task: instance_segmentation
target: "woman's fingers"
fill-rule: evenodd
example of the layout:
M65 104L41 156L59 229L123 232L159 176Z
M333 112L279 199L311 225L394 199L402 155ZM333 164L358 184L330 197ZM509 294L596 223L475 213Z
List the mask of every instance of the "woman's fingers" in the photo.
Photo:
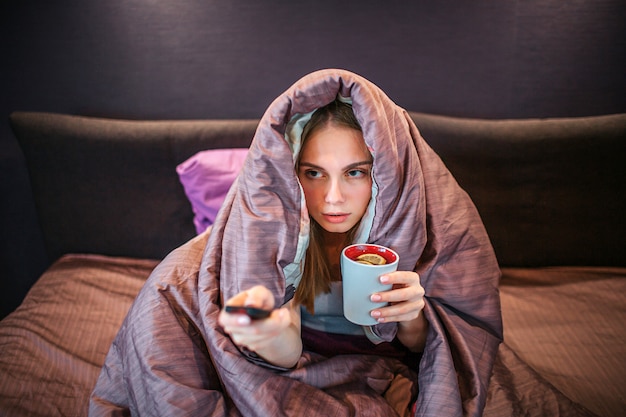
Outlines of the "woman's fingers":
M219 314L218 322L228 334L234 335L255 334L259 332L263 333L263 328L265 325L264 320L253 320L245 314L241 313L227 313L224 309ZM225 302L226 306L242 306L259 308L264 309L272 309L274 305L274 299L272 293L266 288L262 286L255 286L246 291L242 291ZM237 335L234 339L239 338Z
M270 343L273 338L277 336L290 324L289 311L285 308L273 310L271 315L267 319L255 320L248 320L248 322L225 319L223 327L237 345L244 346L254 351L263 348L266 344Z
M244 292L246 295L242 305L249 307L253 307L265 309L273 309L274 305L274 299L273 295L270 290L263 286L255 286Z
M392 284L392 289L387 291L376 293L370 297L373 302L385 302L390 304L387 306L373 310L371 314L375 318L380 322L410 321L416 319L424 307L424 288L421 286L418 273L410 271L397 271L392 273L381 276L381 283Z
M420 283L419 275L417 273L410 271L397 271L392 273L386 274L380 277L381 283L386 284L392 284L392 289L387 291L372 294L371 299L374 302L383 302L396 303L414 299L423 298L424 294L424 290Z
M416 319L421 313L424 307L424 301L422 300L411 302L403 302L377 309L372 311L372 316L380 322L397 322L410 321Z

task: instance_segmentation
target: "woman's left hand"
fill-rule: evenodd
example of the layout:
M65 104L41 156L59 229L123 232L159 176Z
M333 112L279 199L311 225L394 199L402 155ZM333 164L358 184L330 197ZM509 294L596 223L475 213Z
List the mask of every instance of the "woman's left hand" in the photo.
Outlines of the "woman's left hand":
M422 311L425 305L424 297L425 291L421 285L419 275L412 271L397 271L383 275L379 278L382 284L392 284L392 288L387 291L372 294L371 298L372 302L389 302L388 306L383 307L372 310L371 314L379 323L398 322L398 330L397 337L406 347L415 352L420 352L424 349L428 327L428 323Z
M417 319L425 305L424 298L425 291L420 282L420 277L416 272L410 271L397 271L383 275L379 278L382 284L392 284L392 289L382 292L372 294L371 301L376 302L389 302L388 306L372 310L371 315L380 322L407 322Z

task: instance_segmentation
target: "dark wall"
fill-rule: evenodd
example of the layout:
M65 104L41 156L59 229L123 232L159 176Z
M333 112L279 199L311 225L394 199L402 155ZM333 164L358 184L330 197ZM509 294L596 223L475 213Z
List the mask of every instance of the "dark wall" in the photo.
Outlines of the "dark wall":
M8 126L7 115L16 109L131 118L258 118L271 101L301 75L323 67L342 67L358 72L378 84L400 105L411 110L459 116L503 118L578 116L626 112L626 6L623 0L566 1L560 0L474 1L449 0L379 1L198 0L194 1L116 0L49 1L5 0L0 3L2 49L0 120L0 263L1 293L23 293L48 263L41 242L22 155ZM13 309L15 300L1 295L3 311Z
M301 75L322 67L344 67L360 73L378 84L401 105L417 111L484 117L532 117L604 114L625 109L626 6L622 0L595 0L567 2L561 0L487 1L466 1L454 0L399 2L318 0L314 1L241 0L153 1L144 0L70 1L3 1L2 26L6 32L5 75L8 109L49 110L142 117L258 117L272 99Z

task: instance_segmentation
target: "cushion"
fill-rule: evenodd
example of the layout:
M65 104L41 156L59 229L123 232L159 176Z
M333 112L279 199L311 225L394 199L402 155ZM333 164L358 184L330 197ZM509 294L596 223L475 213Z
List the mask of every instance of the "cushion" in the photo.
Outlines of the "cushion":
M198 234L202 233L208 226L212 225L229 189L240 171L248 152L248 148L238 148L234 149L219 149L202 151L197 153L179 165L176 170L194 212L194 224Z

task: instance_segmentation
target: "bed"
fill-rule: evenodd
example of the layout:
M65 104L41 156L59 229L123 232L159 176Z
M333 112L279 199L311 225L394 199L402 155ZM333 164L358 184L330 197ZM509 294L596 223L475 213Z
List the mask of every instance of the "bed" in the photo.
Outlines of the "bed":
M624 247L626 202L623 160L626 149L626 115L540 120L475 120L410 112L425 139L435 149L476 204L494 246L502 272L500 288L505 335L497 356L484 415L494 416L620 416L626 414L626 331L626 271ZM89 400L109 347L134 299L153 270L167 254L199 235L199 207L183 186L177 167L206 149L240 149L249 146L258 120L131 121L34 112L12 113L11 125L26 158L40 223L51 264L15 311L0 322L0 416L86 416ZM238 168L210 164L202 168L212 175L224 179Z

